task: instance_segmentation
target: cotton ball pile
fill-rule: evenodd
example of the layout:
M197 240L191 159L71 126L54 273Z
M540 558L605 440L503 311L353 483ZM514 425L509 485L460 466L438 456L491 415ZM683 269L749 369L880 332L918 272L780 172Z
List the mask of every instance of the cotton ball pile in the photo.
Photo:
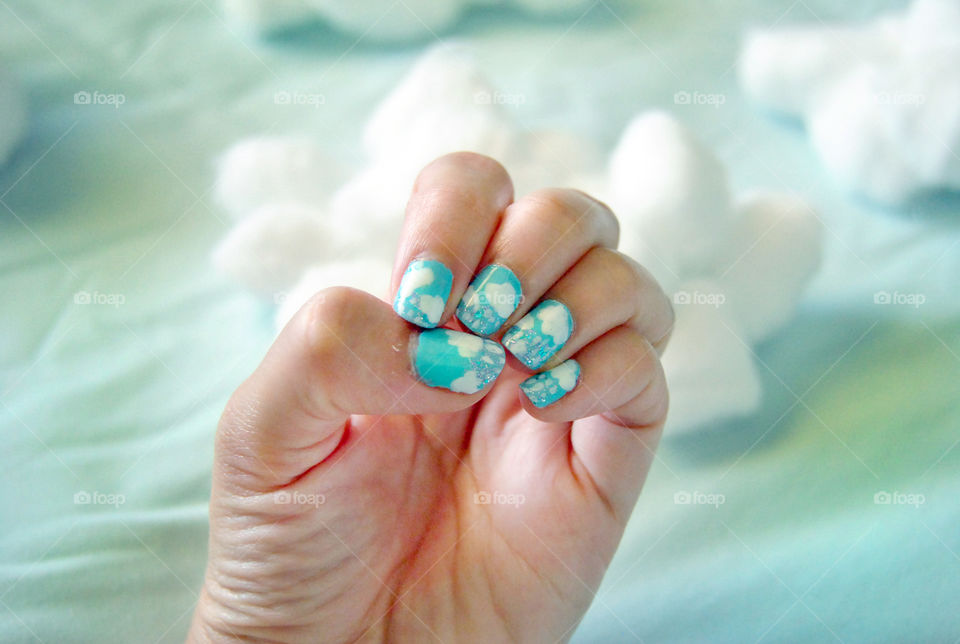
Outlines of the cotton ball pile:
M273 296L279 305L276 320L280 328L313 293L332 285L354 286L385 298L405 204L416 174L425 163L449 151L470 150L501 159L512 176L518 195L546 185L563 185L595 191L620 215L623 249L642 261L673 296L678 319L664 362L673 402L669 427L675 432L755 410L762 392L750 347L772 333L789 318L807 281L819 263L819 221L806 203L789 195L764 192L732 197L724 166L672 116L657 112L640 115L627 127L604 173L595 148L572 132L527 132L509 107L490 98L498 92L461 48L445 45L428 52L373 112L364 134L365 166L341 183L341 169L312 144L301 139L255 139L238 143L220 159L217 196L238 223L214 252L214 263L221 271L253 291Z
M821 248L819 219L807 203L789 194L758 192L732 198L725 169L718 159L672 116L654 111L639 116L630 123L611 157L605 198L620 216L622 248L642 262L672 296L677 320L663 363L672 397L669 427L672 432L688 431L708 420L717 421L753 411L760 402L761 388L751 349L790 319L804 288L819 265Z
M373 112L364 131L363 145L366 164L344 180L347 173L307 139L260 137L238 142L219 159L215 191L218 202L238 222L213 252L213 264L222 273L252 291L282 301L276 320L279 327L315 291L330 285L352 285L383 297L407 199L416 175L426 163L446 153L467 149L499 159L509 168L518 194L545 185L567 184L597 165L598 154L591 144L568 132L524 130L513 108L495 99L500 91L485 78L465 48L446 44L428 51Z
M6 162L25 133L27 122L27 114L26 103L19 87L11 76L0 66L0 115L4 115L0 121L0 165Z
M393 41L431 38L448 29L471 6L514 5L532 13L549 15L567 12L590 5L586 0L406 0L399 2L392 0L352 0L348 2L340 0L222 0L226 16L246 30L263 33L320 19L327 21L337 28L353 34L380 40Z
M897 205L926 190L945 189L960 190L960 64L960 4L952 0L917 0L906 10L882 16L864 25L794 27L755 31L746 37L740 61L740 80L747 93L762 104L805 120L813 143L825 166L843 183L881 203Z

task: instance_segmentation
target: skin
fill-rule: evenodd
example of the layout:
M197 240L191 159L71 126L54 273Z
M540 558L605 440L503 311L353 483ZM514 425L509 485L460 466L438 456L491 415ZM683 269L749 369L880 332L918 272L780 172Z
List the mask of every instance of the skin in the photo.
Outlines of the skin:
M577 191L548 189L515 200L508 173L491 158L458 152L433 161L419 174L409 203L392 282L394 292L409 260L425 256L442 261L454 272L454 284L441 324L459 329L452 313L472 277L491 261L510 266L523 282L525 300L493 340L544 297L567 303L576 322L572 338L544 369L573 356L583 368L581 384L557 403L538 410L519 392L518 384L532 374L512 356L497 382L477 394L465 395L423 385L411 373L408 351L419 330L398 317L386 302L359 291L339 287L317 293L281 333L258 368L231 397L217 430L210 515L209 562L188 641L351 642L355 641L554 642L568 639L590 604L615 551L651 463L667 410L667 391L659 359L674 321L669 301L646 271L616 251L617 222L605 205Z

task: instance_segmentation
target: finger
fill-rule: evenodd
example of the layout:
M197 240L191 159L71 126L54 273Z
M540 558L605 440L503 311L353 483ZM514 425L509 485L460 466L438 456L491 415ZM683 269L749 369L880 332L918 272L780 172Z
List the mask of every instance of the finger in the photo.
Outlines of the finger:
M620 522L626 524L651 465L666 417L669 402L666 382L662 368L651 345L647 344L645 353L642 346L647 341L641 336L634 336L633 340L610 333L582 351L584 385L579 393L582 397L578 402L570 395L571 408L580 405L587 410L567 412L593 414L573 422L570 437L574 467L581 467L590 475L582 478L589 481ZM616 353L620 351L636 354L637 360L633 365L617 365L625 370L624 378L610 381L611 375L596 377L591 365L597 356L592 351ZM614 370L600 366L601 370L609 374ZM612 364L614 357L609 355L605 364ZM563 412L559 409L550 413Z
M473 332L482 335L493 335L506 324L523 316L548 288L591 248L598 245L615 247L618 239L618 224L611 211L602 203L577 190L559 189L543 189L529 194L507 207L500 226L494 235L481 262L483 268L464 295L457 310L458 319Z
M604 333L621 325L627 325L646 337L655 346L662 348L673 324L673 312L669 300L651 275L637 263L621 253L607 248L595 247L588 252L557 282L546 293L543 300L529 313L503 334L503 346L525 367L533 370L558 364Z
M659 418L631 413L642 405L635 401L639 396L660 396L663 392L659 387L650 385L663 376L657 353L645 336L629 326L619 326L596 339L571 358L550 369L530 377L520 384L522 405L529 414L545 422L567 422L594 415L619 410L626 415L620 416L636 426L647 426L659 422Z
M463 409L480 399L505 363L504 350L494 342L448 329L412 330L388 305L370 294L347 288L331 288L317 294L287 324L254 374L239 388L229 402L218 431L218 453L241 471L251 472L256 482L285 483L333 453L348 428L349 414L395 414L451 412Z
M408 205L392 285L395 290L394 310L403 318L422 327L433 328L445 322L455 307L472 276L502 213L512 199L513 189L509 176L500 164L488 157L468 152L458 152L441 157L425 167L417 178Z

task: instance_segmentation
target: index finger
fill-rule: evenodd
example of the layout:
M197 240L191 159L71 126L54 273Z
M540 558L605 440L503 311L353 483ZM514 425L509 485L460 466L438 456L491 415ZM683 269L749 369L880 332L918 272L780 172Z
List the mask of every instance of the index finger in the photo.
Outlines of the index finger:
M513 185L505 169L492 158L469 152L458 152L443 156L427 165L416 179L407 209L391 285L395 289L394 310L403 318L422 327L433 328L448 320L469 283L503 212L513 199Z

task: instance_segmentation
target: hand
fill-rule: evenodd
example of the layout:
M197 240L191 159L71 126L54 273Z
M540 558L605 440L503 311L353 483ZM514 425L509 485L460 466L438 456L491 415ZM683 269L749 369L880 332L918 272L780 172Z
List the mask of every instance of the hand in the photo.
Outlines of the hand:
M392 283L398 311L424 325L455 323L458 301L467 293L459 318L507 345L411 325L381 300L354 289L330 288L315 295L283 330L256 371L231 396L217 431L210 516L209 564L190 634L191 641L253 640L323 642L372 641L554 641L568 639L589 605L614 553L650 465L667 409L667 392L659 357L674 321L668 299L646 271L616 250L619 224L606 206L576 190L544 189L515 201L509 176L495 160L459 152L434 161L419 174L409 203ZM510 268L524 297L510 301L512 276L504 271L467 291L472 279L491 263ZM452 287L444 304L445 270L434 262L448 266ZM551 374L527 381L542 361ZM506 366L493 385L488 384L507 358Z

